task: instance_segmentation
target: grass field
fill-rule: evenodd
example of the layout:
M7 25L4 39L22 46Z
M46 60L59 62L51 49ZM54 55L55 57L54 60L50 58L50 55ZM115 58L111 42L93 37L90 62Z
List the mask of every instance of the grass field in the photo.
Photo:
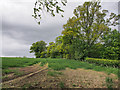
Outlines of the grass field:
M2 60L2 69L6 69L10 67L23 67L30 66L39 62L42 60L44 59L42 59L28 58L19 58L7 57L3 57Z
M45 58L36 58L38 59L34 58L19 58L7 57L3 57L2 60L2 65L3 73L7 73L12 72L8 70L8 68L13 67L24 67L29 66L35 64L39 62L41 62L41 66L42 66L47 63L48 63L49 68L53 69L54 70L65 70L67 67L73 69L81 68L85 69L89 69L97 71L102 71L109 74L112 73L117 75L118 73L118 68L109 67L94 65L96 64L91 64L87 62L85 62L74 60L61 59Z

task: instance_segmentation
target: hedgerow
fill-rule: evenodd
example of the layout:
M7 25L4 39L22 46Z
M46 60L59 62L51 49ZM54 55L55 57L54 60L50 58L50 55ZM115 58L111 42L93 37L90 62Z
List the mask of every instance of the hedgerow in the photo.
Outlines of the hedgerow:
M120 63L119 60L112 60L104 59L92 58L86 58L85 62L86 61L90 63L94 63L98 65L105 66L106 66L119 67Z

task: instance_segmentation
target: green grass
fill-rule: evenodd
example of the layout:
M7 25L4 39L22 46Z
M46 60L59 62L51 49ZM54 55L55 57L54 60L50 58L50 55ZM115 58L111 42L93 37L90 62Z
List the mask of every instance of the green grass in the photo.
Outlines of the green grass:
M63 73L62 72L52 71L48 71L48 73L47 74L51 76L62 75Z
M60 82L59 84L60 88L65 88L65 86L63 82Z
M8 76L2 76L1 79L9 78L8 77Z
M99 66L95 64L89 64L91 63L75 60L62 59L44 58L36 58L38 59L34 58L9 58L5 57L3 58L2 59L2 65L3 65L2 67L4 70L10 67L23 67L35 64L39 62L41 62L41 66L42 66L47 63L48 63L49 68L53 69L54 70L58 70L56 71L61 70L63 70L67 68L67 67L73 69L81 68L85 69L89 69L97 71L103 71L107 73L112 73L118 75L118 68L108 67L103 66Z
M26 90L32 85L29 83L27 84L26 84L22 86L22 90Z
M76 87L76 84L72 84L73 87Z
M7 57L2 57L2 72L3 74L7 74L13 72L16 74L14 75L21 75L24 73L22 72L18 72L18 70L11 70L7 68L14 67L22 67L31 66L32 65L40 62L40 60L45 60L43 59L28 58L21 58Z
M41 61L39 60L44 60L42 59L28 58L19 58L7 57L3 57L2 60L2 69L6 69L10 67L24 67L32 65L37 63Z
M4 74L13 73L16 75L23 75L24 73L24 72L16 70L18 69L15 70L5 69L1 72Z
M13 72L13 70L5 69L3 70L2 71L3 74L7 74L11 72Z
M44 62L49 63L49 68L56 70L63 70L68 67L69 68L74 69L81 68L85 69L89 69L97 71L103 71L107 73L112 73L117 75L118 73L118 68L108 67L103 66L99 66L95 64L91 64L87 62L85 62L74 60L60 59L48 59L48 58L43 62L46 63Z
M113 86L113 82L112 78L108 77L106 77L106 82L107 88L112 88Z

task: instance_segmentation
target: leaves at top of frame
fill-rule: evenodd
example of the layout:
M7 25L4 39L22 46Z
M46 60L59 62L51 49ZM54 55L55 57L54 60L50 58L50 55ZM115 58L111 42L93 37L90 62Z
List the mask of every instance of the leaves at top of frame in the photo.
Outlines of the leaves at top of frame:
M42 12L43 10L46 11L54 17L55 15L55 13L60 13L64 12L64 10L60 8L62 7L58 5L61 3L63 6L66 6L67 0L61 0L61 2L56 1L58 0L37 0L35 3L35 5L33 9L34 9L34 12L32 16L37 20L38 24L40 24L40 20L42 17ZM62 14L61 15L61 17L64 17ZM39 18L38 19L38 17L39 17Z

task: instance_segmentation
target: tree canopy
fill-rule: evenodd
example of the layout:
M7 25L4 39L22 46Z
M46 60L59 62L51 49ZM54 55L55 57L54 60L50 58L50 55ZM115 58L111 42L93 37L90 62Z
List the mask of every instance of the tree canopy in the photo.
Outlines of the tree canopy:
M120 33L116 30L111 30L110 26L115 26L119 24L118 21L120 17L120 15L116 15L115 13L109 13L109 11L107 10L102 9L101 4L99 1L91 1L87 2L84 2L84 4L79 6L75 8L73 13L74 15L73 17L69 18L67 22L63 27L62 35L56 38L55 43L51 41L47 47L46 51L44 50L40 51L39 56L41 56L40 52L41 53L42 52L42 57L50 57L54 58L56 57L72 59L83 60L86 58L84 57L96 57L101 58L116 59L120 59L120 45L119 38L116 37L120 37ZM48 2L49 0L48 1L46 0L44 3ZM57 4L56 3L54 7L56 7ZM49 9L46 7L48 11L49 13ZM55 0L51 1L54 2L54 1ZM44 5L43 3L42 5ZM48 7L50 7L49 5ZM53 8L52 6L51 8ZM39 12L38 10L37 12ZM34 52L36 52L35 50ZM43 52L41 51L45 51Z
M37 42L32 44L32 46L30 48L30 53L35 53L36 58L40 58L42 54L40 53L43 53L46 49L46 45L48 44L43 41L39 41Z
M49 13L54 17L56 13L62 14L60 15L63 17L64 17L62 13L65 11L60 7L62 6L66 6L67 4L67 0L36 0L35 4L34 5L34 9L33 7L34 11L34 12L32 16L37 20L38 24L40 24L40 21L42 17L42 12L43 10ZM120 15L116 15L115 13L111 13L111 17L105 21L107 21L107 24L112 25L110 24L114 25L119 23L117 22L116 22L120 17ZM93 1L85 2L84 5L86 5L85 3L89 4L87 6L88 8L91 7L93 9L95 8L93 7L96 7L96 9L100 9L101 8L100 1L98 0ZM97 12L99 16L98 17L100 16L100 19L103 15L104 18L105 13L109 11L105 10L103 10L104 13L101 13L101 15L99 15L99 12ZM109 22L114 18L114 22L113 23ZM84 12L85 7L83 10ZM101 18L101 21L100 22L103 20ZM98 6L97 8L96 5ZM95 10L93 10L91 10L93 11ZM92 13L91 15L93 15ZM91 5L92 4L94 5Z
M84 4L79 6L75 9L74 10L74 16L67 21L67 25L66 23L63 27L64 29L62 33L65 37L64 42L66 38L67 43L66 41L66 43L72 45L74 44L75 45L74 43L80 43L80 46L76 47L76 46L74 47L79 48L77 47L81 48L81 52L80 50L79 53L81 55L84 55L80 57L83 58L85 56L91 56L89 55L92 49L93 46L94 48L94 45L102 42L102 40L101 40L103 36L107 35L110 30L110 27L108 26L114 26L118 24L118 16L116 14L112 13L111 13L109 17L108 14L108 10L102 10L100 3L101 2L85 2ZM85 47L81 47L81 45L83 46Z
M42 13L41 15L42 11L43 10L44 10L51 14L54 18L55 14L56 13L60 13L62 17L64 17L61 12L65 12L63 11L65 10L61 9L60 3L64 6L66 6L67 0L61 0L61 2L57 0L36 0L34 7L34 14L32 16L37 20L38 24L40 24L40 20L42 17Z
M119 59L120 61L120 35L119 31L115 30L114 30L110 32L109 33L109 34L103 37L104 41L104 44L103 44L105 48L104 49L103 57L105 58L112 59L117 59L115 60Z

